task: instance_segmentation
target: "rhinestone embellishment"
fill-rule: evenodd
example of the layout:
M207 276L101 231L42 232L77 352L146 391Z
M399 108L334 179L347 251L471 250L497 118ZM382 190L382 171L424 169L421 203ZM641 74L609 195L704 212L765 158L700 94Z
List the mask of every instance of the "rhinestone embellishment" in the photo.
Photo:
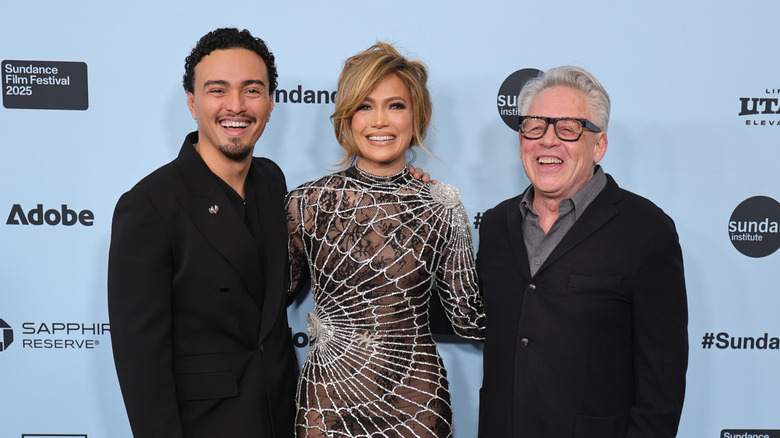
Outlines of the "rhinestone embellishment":
M435 201L443 205L448 208L453 208L459 204L460 200L459 190L453 185L442 183L437 183L432 186L431 191L431 195Z

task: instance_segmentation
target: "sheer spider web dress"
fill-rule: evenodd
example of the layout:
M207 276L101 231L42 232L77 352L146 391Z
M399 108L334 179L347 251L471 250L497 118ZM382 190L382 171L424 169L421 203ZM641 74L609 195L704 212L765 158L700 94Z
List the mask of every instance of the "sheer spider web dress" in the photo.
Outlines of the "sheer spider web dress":
M296 432L298 437L452 437L452 414L446 372L430 331L428 311L432 285L436 283L440 300L456 333L465 338L482 339L484 334L484 313L478 289L469 222L456 188L445 184L430 184L414 179L406 169L393 176L379 177L364 172L354 166L303 185L288 194L287 205L292 292L309 277L311 281L314 313L307 316L310 334L313 340L301 372L296 399L297 405Z

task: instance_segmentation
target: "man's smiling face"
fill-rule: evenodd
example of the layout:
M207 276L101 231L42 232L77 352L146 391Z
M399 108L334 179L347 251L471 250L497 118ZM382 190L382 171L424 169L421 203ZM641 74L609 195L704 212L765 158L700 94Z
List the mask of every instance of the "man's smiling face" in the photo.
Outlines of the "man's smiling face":
M196 65L193 92L188 94L187 102L193 117L197 120L199 134L198 149L211 148L218 150L231 160L242 161L251 155L255 144L261 135L270 116L274 102L269 87L267 68L261 57L252 51L240 48L216 50L206 56Z

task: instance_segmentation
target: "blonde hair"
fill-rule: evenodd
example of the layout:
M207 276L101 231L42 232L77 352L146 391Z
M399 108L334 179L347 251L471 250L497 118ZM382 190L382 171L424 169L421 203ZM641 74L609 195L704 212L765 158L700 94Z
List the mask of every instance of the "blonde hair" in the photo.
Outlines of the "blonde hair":
M407 60L390 43L378 42L366 50L347 59L338 81L338 89L335 100L335 111L331 116L337 141L345 152L345 156L337 164L342 168L348 165L360 155L351 128L352 118L368 96L382 80L394 74L406 85L410 93L413 124L413 134L410 146L419 146L425 150L422 144L432 115L432 104L426 83L428 76L426 68L421 62Z

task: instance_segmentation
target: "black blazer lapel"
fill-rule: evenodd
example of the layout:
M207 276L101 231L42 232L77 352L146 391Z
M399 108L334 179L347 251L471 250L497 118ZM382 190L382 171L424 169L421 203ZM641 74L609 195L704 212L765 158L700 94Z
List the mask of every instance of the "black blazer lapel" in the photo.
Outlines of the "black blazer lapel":
M201 233L229 262L233 266L252 297L256 299L252 291L258 290L261 286L253 273L260 264L260 257L253 237L245 225L244 221L233 208L230 200L220 184L217 176L213 174L194 149L193 145L198 139L189 134L179 155L179 167L189 193L178 197L178 201ZM212 211L213 205L219 208L215 215Z
M552 252L540 269L537 274L543 271L546 267L550 265L596 231L602 227L613 217L619 213L618 204L621 198L619 188L611 176L607 175L607 183L605 187L602 191L587 208L580 218L576 221L570 230Z
M524 278L530 278L530 270L527 252L522 231L523 217L520 208L520 204L524 195L523 193L507 205L507 228L506 232L515 257L524 273Z

